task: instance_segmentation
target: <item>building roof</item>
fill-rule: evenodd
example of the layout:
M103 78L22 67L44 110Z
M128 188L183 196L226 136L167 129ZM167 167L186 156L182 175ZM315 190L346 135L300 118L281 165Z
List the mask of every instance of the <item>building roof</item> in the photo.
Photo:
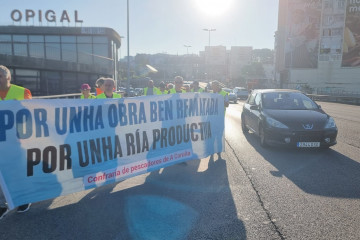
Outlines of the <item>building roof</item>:
M0 34L31 34L38 35L42 34L51 35L88 35L97 36L95 35L104 36L108 36L112 38L112 40L116 42L117 46L121 47L121 37L116 31L111 28L103 27L54 27L32 26L0 26Z

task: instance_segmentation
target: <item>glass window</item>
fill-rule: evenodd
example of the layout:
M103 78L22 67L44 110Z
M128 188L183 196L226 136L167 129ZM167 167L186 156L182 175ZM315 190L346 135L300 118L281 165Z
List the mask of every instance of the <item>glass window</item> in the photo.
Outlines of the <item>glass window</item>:
M11 43L0 43L0 54L11 55L12 55L12 47Z
M85 83L89 84L92 89L91 92L94 88L95 90L95 84L90 83L89 80L89 76L88 74L78 73L77 76L79 85L78 88L80 88L81 84Z
M16 84L24 87L29 89L31 91L32 95L36 96L41 95L40 92L40 71L23 69L16 69L14 74L13 75L14 80Z
M27 36L28 35L13 35L13 41L16 42L26 42L28 41Z
M250 105L254 105L255 103L255 93L252 93L248 101L248 102Z
M261 94L257 94L255 98L255 100L254 100L256 105L259 106L261 101Z
M0 34L0 42L11 42L11 35Z
M61 84L61 77L60 72L56 72L44 71L42 77L43 81L40 86L41 86L41 89L42 95L52 95L61 94L62 92L60 86L61 88L60 82Z
M80 91L81 84L77 81L76 74L77 73L63 72L63 82L62 80L63 86L63 92L64 94L73 93L79 93Z
M74 43L62 43L62 60L65 61L73 62L77 62L77 57L76 44Z
M29 42L43 43L44 41L44 36L40 35L29 35Z
M92 45L90 44L79 44L77 45L78 49L78 62L81 63L92 64Z
M46 58L48 59L57 60L61 60L60 53L60 43L46 43Z
M108 58L108 45L104 44L94 44L93 47L94 58L94 62L95 64L99 64L103 65L112 64L112 60Z
M76 43L76 37L74 36L61 36L61 39L62 43Z
M35 77L39 75L39 71L27 69L16 69L16 75L26 76L30 76Z
M107 37L101 36L94 36L93 39L93 43L100 43L107 44L108 42L108 41Z
M60 36L45 36L45 41L48 42L56 43L60 42Z
M44 58L44 43L29 43L29 53L30 57Z
M14 55L19 56L27 56L27 44L20 43L16 43L15 45L14 43Z
M78 36L77 38L77 42L80 43L92 43L92 41L91 36Z

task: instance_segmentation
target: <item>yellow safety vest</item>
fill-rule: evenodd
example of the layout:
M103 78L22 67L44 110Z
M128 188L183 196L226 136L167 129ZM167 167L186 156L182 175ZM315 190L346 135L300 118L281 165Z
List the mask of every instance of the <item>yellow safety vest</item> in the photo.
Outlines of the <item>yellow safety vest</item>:
M6 96L4 100L24 100L25 88L15 85L11 84L9 91L8 91ZM0 97L0 101L2 100Z
M161 92L159 88L155 87L153 87L153 95L161 95ZM144 95L147 96L148 87L147 87L145 88L144 89Z
M204 92L204 89L203 88L199 88L196 92ZM191 92L195 92L194 89L191 89Z
M99 95L98 94L96 98L99 99L106 99L107 98L105 94L106 93L103 93ZM113 98L121 98L121 95L116 93L113 93L112 99Z
M217 93L221 95L224 97L224 101L225 103L225 98L228 94L228 93L222 90L219 92ZM225 109L224 113L226 113L226 107L223 108Z
M171 88L173 89L169 89L171 90L168 92L172 94L177 93L175 89L176 88ZM182 90L182 93L186 93L186 91L184 90Z
M96 96L90 94L88 98L89 99L96 99ZM83 93L80 98L81 99L85 99Z

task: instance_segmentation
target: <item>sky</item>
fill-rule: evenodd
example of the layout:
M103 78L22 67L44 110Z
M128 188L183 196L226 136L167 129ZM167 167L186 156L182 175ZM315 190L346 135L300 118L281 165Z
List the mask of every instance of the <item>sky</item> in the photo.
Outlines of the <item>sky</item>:
M122 45L120 50L121 58L128 54L127 43L129 38L129 52L131 57L141 53L149 54L164 53L181 55L186 54L197 54L209 45L209 32L202 29L217 29L210 32L210 46L225 46L228 50L233 46L251 46L255 49L264 48L274 49L274 34L277 28L278 0L129 0L129 37L127 33L127 0L63 0L59 1L49 0L12 0L1 6L0 25L32 25L39 26L38 20L25 21L25 9L34 10L38 14L39 9L44 14L48 10L55 10L57 19L56 26L75 26L75 22L74 11L78 10L78 19L83 21L81 26L78 22L76 26L91 27L111 27L122 36ZM21 23L11 20L11 12L15 9L20 10L23 15ZM59 19L64 9L69 14L70 22L60 23ZM42 26L55 26L55 24L43 21Z

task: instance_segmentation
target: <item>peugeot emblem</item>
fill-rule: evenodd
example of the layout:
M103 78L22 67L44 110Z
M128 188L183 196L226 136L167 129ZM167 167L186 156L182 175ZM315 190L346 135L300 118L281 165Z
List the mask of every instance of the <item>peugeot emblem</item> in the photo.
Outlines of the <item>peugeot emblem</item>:
M303 128L307 130L309 130L313 129L313 124L303 124Z

